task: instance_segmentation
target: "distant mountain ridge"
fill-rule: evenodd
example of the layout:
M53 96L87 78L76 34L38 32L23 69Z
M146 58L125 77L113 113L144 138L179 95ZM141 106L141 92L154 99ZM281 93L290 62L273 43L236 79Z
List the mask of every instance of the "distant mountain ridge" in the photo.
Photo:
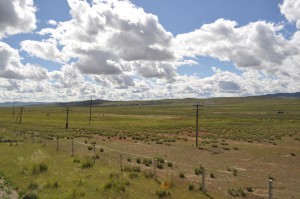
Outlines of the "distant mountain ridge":
M272 94L262 95L262 97L284 97L296 98L300 98L300 92L296 92L294 93L278 93Z
M14 102L16 107L25 106L89 106L90 104L90 100L87 100L83 101L63 102ZM116 104L118 103L122 104L122 102L130 102L129 104L127 103L126 105L141 105L139 104L147 105L151 105L165 103L164 100L143 100L137 101L135 100L131 102L132 101L112 101L98 99L92 100L92 106L98 106L103 104L112 103ZM297 92L293 93L281 93L269 94L258 96L250 96L253 97L274 97L295 98L300 98L300 92ZM13 102L3 102L5 103L0 103L0 107L9 107L13 106ZM116 105L110 104L114 107ZM191 100L195 98L190 98Z

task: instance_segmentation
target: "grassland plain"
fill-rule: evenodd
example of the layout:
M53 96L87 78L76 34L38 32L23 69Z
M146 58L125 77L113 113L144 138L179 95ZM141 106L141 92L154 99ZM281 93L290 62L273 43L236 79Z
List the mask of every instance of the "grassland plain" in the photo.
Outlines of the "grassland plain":
M214 198L231 198L236 197L259 198L267 198L268 177L274 179L274 198L300 198L298 187L300 180L300 146L300 98L288 98L251 97L247 98L234 98L165 100L142 102L108 102L93 105L91 125L89 122L89 107L70 107L69 118L69 129L65 130L66 108L57 106L25 107L23 111L22 123L15 122L18 111L13 119L11 108L0 108L0 140L13 142L0 142L0 168L1 176L12 184L15 189L22 195L33 193L42 198L119 198L152 198L159 197L182 198L207 198L199 191L200 177L194 173L202 165L206 166L207 193ZM204 104L199 117L200 133L200 145L195 147L195 112L191 106L196 103ZM164 160L157 169L157 181L148 173L154 173L154 157ZM127 172L119 172L120 163L119 154L123 154L123 167L127 166ZM71 157L71 139L74 138L75 156ZM90 150L94 141L96 145L96 153ZM96 164L89 163L93 156L97 157ZM59 138L59 152L56 151L56 138ZM39 168L47 168L45 172L40 172ZM131 171L138 167L141 172ZM83 169L84 164L89 166Z

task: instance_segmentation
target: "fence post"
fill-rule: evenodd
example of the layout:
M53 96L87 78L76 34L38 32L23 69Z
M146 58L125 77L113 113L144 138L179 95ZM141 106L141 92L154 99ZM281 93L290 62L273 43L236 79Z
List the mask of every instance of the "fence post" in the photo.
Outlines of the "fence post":
M156 179L157 175L156 171L157 167L157 159L155 157L154 162L154 176Z
M200 167L202 168L202 192L205 193L206 193L205 182L205 167L204 166Z
M120 154L120 170L123 171L122 158L122 156L124 155Z
M74 154L74 138L72 138L72 148L71 153L72 153L71 155L73 158Z
M269 180L269 199L272 199L273 198L273 194L272 189L273 191L273 184L272 186L273 182L270 178Z
M16 144L18 147L18 143L19 135L17 131L16 136L17 134L16 142Z
M95 150L95 141L93 144L93 148L94 156L93 154L94 164L95 164L96 157Z
M57 142L57 146L56 151L59 151L59 140L58 142L59 138L57 136L56 140Z

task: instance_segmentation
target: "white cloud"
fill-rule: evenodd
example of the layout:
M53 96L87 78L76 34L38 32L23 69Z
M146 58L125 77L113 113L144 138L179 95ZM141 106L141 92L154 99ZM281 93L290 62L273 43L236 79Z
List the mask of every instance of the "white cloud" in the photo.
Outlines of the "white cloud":
M35 56L42 59L47 60L53 61L61 63L65 62L69 60L69 56L59 50L54 42L51 42L51 40L47 41L39 41L25 40L20 43L21 49L21 50L25 51L32 56Z
M93 0L91 4L84 0L69 0L71 20L62 22L47 21L53 27L42 29L38 34L42 35L44 40L38 41L26 40L20 43L21 49L29 55L56 62L61 63L62 69L50 72L40 67L29 64L24 64L17 50L0 41L0 101L15 100L21 97L17 95L22 93L23 101L35 99L37 101L61 101L82 100L90 97L114 100L201 97L217 97L258 95L276 92L296 92L300 90L300 31L296 32L289 38L285 38L280 32L284 26L264 21L257 21L240 27L235 21L220 19L210 24L205 24L195 31L174 36L163 28L155 15L149 14L142 9L137 7L127 0L120 1L114 0ZM236 66L240 74L219 69L218 66L212 68L214 74L209 77L201 78L195 75L179 75L175 67L189 65L197 65L197 56L206 56L216 58L222 61L230 61ZM290 22L295 22L299 26L298 6L298 2L286 0L280 7L282 12ZM9 35L14 33L5 29L2 35Z
M289 22L296 22L296 25L299 30L300 28L300 1L298 0L284 0L282 4L279 5L281 13L286 17Z
M293 40L286 40L278 31L283 27L262 21L255 22L241 27L237 27L237 22L221 19L220 19L211 24L204 24L201 28L189 33L178 35L175 39L175 48L177 48L177 53L183 56L193 57L200 56L208 56L216 58L222 61L231 61L239 68L244 70L250 68L256 70L264 70L272 74L283 71L288 72L292 72L284 70L284 63L293 56L299 56L299 48ZM300 73L297 69L296 73Z
M57 89L62 88L72 88L79 87L85 82L83 77L78 70L71 65L63 65L60 71L55 71L49 72L49 76L52 81L54 81L54 83L52 83Z
M33 0L1 0L0 3L0 39L5 36L10 35L29 32L35 29L36 27L36 19L35 15L36 9L34 6Z
M12 48L7 44L3 42L0 42L0 77L10 79L25 79L40 80L47 79L47 70L42 68L41 67L29 64L23 65L20 60L21 60L19 53L17 50Z
M49 25L56 26L57 24L58 23L54 20L50 20L47 22Z
M57 44L63 46L64 52L68 52L68 56L79 60L73 65L80 70L83 74L108 75L119 75L125 72L129 69L132 73L141 72L141 75L147 77L142 70L132 67L137 60L141 64L146 64L150 63L151 67L147 70L153 74L147 76L151 78L154 77L161 78L167 75L175 75L170 71L172 67L166 67L166 62L170 62L168 65L175 61L175 56L172 50L171 45L173 37L171 33L166 31L159 22L157 17L151 14L145 13L143 9L137 7L129 1L105 0L94 0L91 5L86 1L68 0L70 7L71 20L58 23L56 28L47 28L40 31L39 34L45 35L49 34L50 37L55 40ZM31 52L37 56L41 57L38 52ZM163 68L164 71L158 72L157 68ZM27 49L28 53L31 50ZM154 75L159 73L161 75Z

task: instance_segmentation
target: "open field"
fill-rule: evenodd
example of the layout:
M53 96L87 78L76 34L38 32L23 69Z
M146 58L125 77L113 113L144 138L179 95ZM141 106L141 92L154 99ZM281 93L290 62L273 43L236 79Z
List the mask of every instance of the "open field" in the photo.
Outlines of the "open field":
M286 98L251 97L247 98L225 98L198 100L194 99L150 101L146 102L108 102L93 105L91 125L89 122L89 107L70 107L69 116L69 129L65 130L66 108L57 106L41 107L24 107L21 124L15 121L20 109L15 111L15 119L12 114L12 108L0 108L0 140L7 141L0 143L0 175L4 180L0 181L0 190L4 188L13 195L16 191L23 196L31 192L42 198L129 198L153 198L157 197L176 198L235 198L239 197L256 198L268 198L268 179L273 178L273 198L300 198L299 186L300 178L300 98ZM203 104L199 119L200 133L199 146L195 147L195 111L192 106L196 102ZM195 167L198 171L202 164L206 169L206 184L207 196L198 189L201 183L201 175L195 175ZM90 168L82 168L84 164L94 160L92 142L96 142L95 147L96 163ZM164 159L164 163L159 163L161 168L154 169L154 158ZM72 139L74 139L74 157L71 157ZM120 172L120 154L122 154L122 165L124 172ZM39 171L40 166L48 168L43 172ZM59 151L56 150L57 138L59 143ZM163 197L163 191L170 193ZM194 187L194 191L189 191L188 188ZM141 172L130 171L135 168ZM151 176L157 172L157 177Z

